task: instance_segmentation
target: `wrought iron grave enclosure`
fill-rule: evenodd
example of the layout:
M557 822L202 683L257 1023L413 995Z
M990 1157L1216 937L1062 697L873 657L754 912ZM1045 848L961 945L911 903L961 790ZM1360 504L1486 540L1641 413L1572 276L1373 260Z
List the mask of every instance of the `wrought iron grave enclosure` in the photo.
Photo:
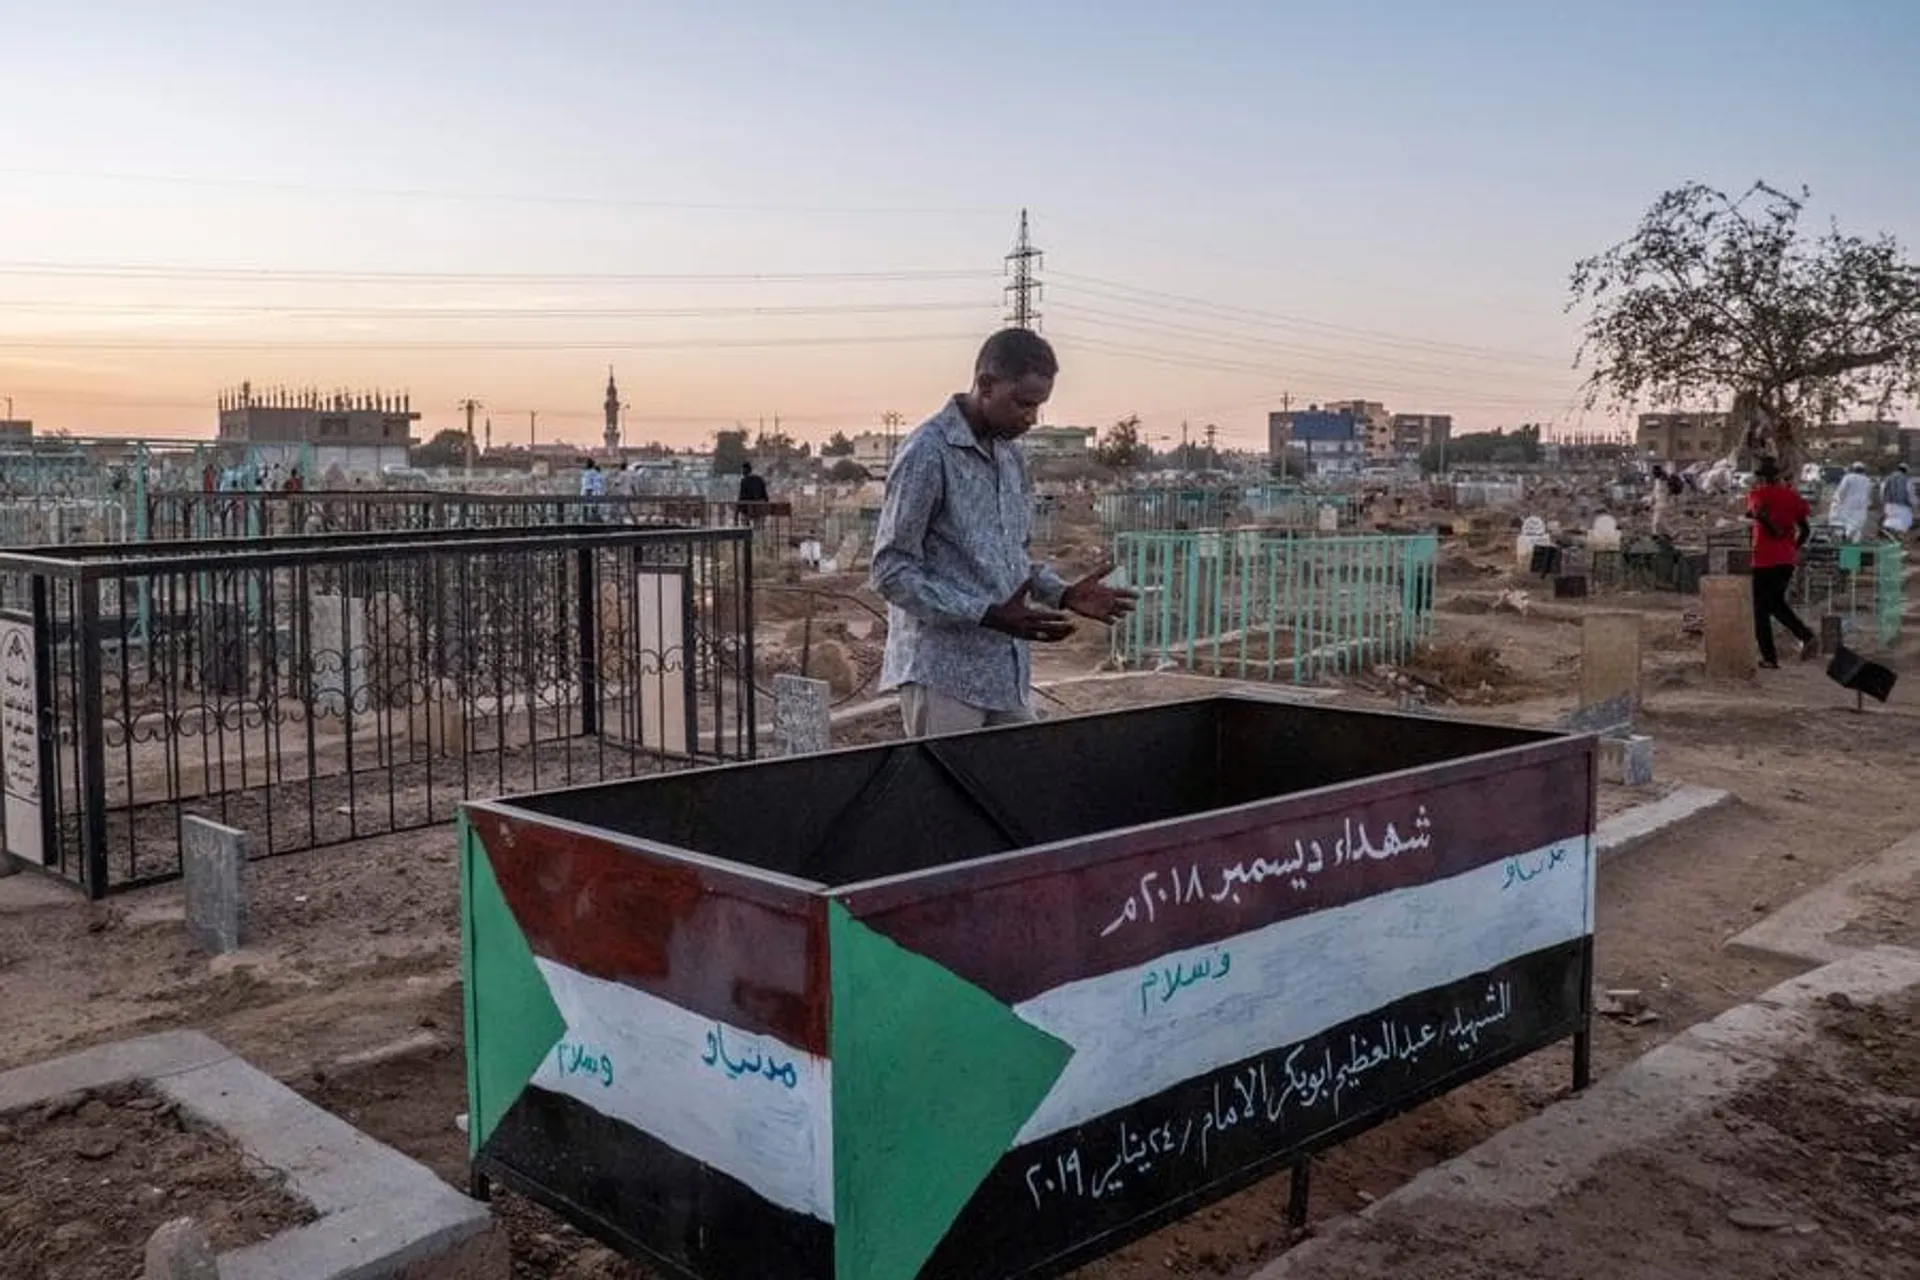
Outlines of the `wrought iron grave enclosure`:
M676 765L753 757L751 529L646 529L560 525L509 531L436 530L273 537L242 541L71 546L0 555L0 649L7 850L83 886L92 897L180 875L179 819L195 814L249 830L261 855L290 852L447 821L463 799L639 775Z

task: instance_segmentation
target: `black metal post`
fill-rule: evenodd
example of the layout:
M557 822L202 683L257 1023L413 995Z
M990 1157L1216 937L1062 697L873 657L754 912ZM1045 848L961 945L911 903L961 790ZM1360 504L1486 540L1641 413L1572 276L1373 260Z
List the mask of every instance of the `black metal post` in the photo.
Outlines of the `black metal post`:
M62 874L70 874L66 849L60 839L57 755L59 726L54 678L54 653L55 639L47 577L36 573L30 580L29 594L34 640L34 677L38 723L36 729L38 758L36 763L40 808L42 865L55 865Z
M1303 1157L1291 1166L1290 1188L1287 1210L1287 1225L1294 1234L1305 1230L1308 1220L1310 1185L1311 1157Z
M1580 1024L1573 1037L1573 1091L1578 1092L1585 1090L1591 1082L1592 1058L1593 974L1593 942L1591 936L1583 943L1580 967L1581 995Z
M579 683L581 703L581 728L583 735L592 736L600 732L600 700L597 675L598 662L599 600L597 584L597 552L594 546L588 545L577 549L577 599L579 634Z
M82 843L85 870L84 883L89 898L97 900L105 896L108 887L103 687L100 622L99 580L86 579L77 584L78 608L77 628L79 689L78 728L81 749Z
M734 655L741 697L744 703L744 736L745 758L751 760L757 758L755 657L754 583L753 544L750 540L741 545L744 560L739 644Z

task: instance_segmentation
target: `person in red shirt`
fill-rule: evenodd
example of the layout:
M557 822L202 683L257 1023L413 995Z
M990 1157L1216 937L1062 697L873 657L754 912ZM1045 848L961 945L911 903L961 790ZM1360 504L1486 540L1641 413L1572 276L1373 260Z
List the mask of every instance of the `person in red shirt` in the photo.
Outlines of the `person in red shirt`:
M1748 497L1747 514L1753 525L1752 582L1753 614L1761 667L1775 668L1779 666L1771 622L1777 618L1799 641L1799 656L1806 661L1817 654L1814 634L1791 608L1787 597L1799 550L1809 536L1810 504L1792 487L1783 482L1777 461L1766 457L1756 466L1756 482Z

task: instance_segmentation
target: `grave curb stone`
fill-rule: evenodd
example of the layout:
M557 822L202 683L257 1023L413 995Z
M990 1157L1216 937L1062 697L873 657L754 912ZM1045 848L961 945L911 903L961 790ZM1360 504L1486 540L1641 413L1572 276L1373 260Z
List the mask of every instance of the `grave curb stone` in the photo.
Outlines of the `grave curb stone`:
M108 1044L0 1073L0 1110L34 1106L64 1093L143 1081L200 1123L234 1141L248 1157L284 1180L290 1192L314 1207L318 1220L218 1255L220 1280L368 1280L372 1277L404 1277L408 1280L507 1280L509 1265L502 1241L489 1247L485 1237L501 1235L488 1208L458 1192L425 1166L317 1106L199 1032L175 1031Z

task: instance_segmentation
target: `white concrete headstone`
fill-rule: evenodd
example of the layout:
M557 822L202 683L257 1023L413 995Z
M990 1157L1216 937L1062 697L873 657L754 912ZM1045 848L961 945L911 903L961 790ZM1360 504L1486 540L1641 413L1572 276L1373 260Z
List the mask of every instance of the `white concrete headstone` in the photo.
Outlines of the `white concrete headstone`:
M1616 520L1610 515L1603 513L1594 519L1588 538L1588 548L1597 551L1617 551L1622 543Z

